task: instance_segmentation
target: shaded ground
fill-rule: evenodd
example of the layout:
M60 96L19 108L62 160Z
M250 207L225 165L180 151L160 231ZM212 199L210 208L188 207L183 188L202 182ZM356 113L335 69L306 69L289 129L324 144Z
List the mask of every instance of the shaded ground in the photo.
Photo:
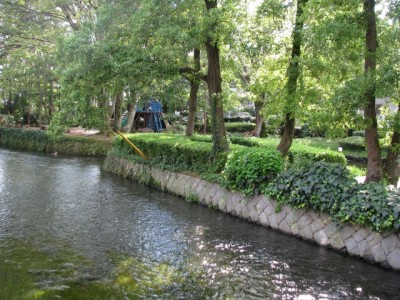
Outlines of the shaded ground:
M84 128L78 127L71 127L68 133L65 134L70 135L77 135L90 136L94 135L99 134L99 130L95 129L91 129L89 130Z
M98 129L87 129L80 127L71 127L70 129L69 127L69 132L65 133L66 136L80 136L87 137L100 140L109 140L113 139L113 136L109 136L100 134Z
M87 129L80 127L72 127L67 130L69 131L63 134L66 136L79 136L91 138L99 140L112 140L114 136L109 136L98 133L101 132L97 129ZM27 130L44 130L37 127L28 127Z

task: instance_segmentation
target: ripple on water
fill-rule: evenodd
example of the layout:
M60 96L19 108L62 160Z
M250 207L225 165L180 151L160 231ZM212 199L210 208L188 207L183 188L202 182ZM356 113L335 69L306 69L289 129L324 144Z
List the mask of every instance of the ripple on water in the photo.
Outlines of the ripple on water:
M116 292L148 299L157 298L192 299L201 298L208 299L373 299L395 299L400 292L400 275L395 273L276 232L220 213L208 208L188 203L181 199L101 171L101 164L92 159L61 157L56 159L46 156L0 150L0 270L13 267L12 262L19 262L20 269L26 267L26 273L34 277L37 290L51 290L56 295L65 295L77 290L76 286L83 283L97 289L97 293L108 293L111 287L118 287ZM20 242L28 243L20 247L10 242L10 237ZM28 267L28 263L37 265Z

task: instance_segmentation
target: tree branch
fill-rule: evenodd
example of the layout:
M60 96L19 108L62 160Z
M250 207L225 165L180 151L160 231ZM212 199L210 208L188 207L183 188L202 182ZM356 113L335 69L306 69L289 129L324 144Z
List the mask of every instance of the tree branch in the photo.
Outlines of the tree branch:
M14 37L16 37L27 40L31 40L47 43L54 44L54 42L53 41L45 40L40 38L32 37L26 37L19 35L14 35Z
M42 15L55 18L56 19L58 19L62 21L68 21L63 15L51 12L45 11L38 11L31 8L26 5L24 5L12 3L9 1L7 1L3 3L10 6L17 11L18 11L23 14L40 15Z
M179 72L183 77L189 81L198 80L202 80L206 82L207 82L207 75L202 74L196 70L192 68L188 67L181 67L183 68L179 68ZM193 76L188 76L191 75ZM194 76L194 80L193 78Z

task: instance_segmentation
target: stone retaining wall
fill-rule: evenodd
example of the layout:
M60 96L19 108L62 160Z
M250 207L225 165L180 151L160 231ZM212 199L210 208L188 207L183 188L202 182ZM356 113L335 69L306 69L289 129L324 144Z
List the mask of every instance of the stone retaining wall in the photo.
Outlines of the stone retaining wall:
M205 181L193 176L162 170L142 164L136 164L128 160L108 155L104 164L104 169L128 178L134 179L187 199L218 209L223 212L299 237L303 239L315 242L320 245L330 247L338 251L347 253L353 256L361 257L369 261L400 271L400 233L377 233L367 228L355 225L338 223L334 221L327 214L305 209L296 210L288 206L277 206L277 202L263 195L247 197L239 193L232 192L216 184Z

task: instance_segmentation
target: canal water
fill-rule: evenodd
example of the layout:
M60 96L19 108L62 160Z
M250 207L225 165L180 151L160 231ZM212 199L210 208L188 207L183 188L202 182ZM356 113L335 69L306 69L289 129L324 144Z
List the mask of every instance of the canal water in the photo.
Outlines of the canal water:
M32 154L0 149L0 299L262 299L400 299L400 274L368 263L221 213L209 208L186 202L182 199L102 171L100 159Z

